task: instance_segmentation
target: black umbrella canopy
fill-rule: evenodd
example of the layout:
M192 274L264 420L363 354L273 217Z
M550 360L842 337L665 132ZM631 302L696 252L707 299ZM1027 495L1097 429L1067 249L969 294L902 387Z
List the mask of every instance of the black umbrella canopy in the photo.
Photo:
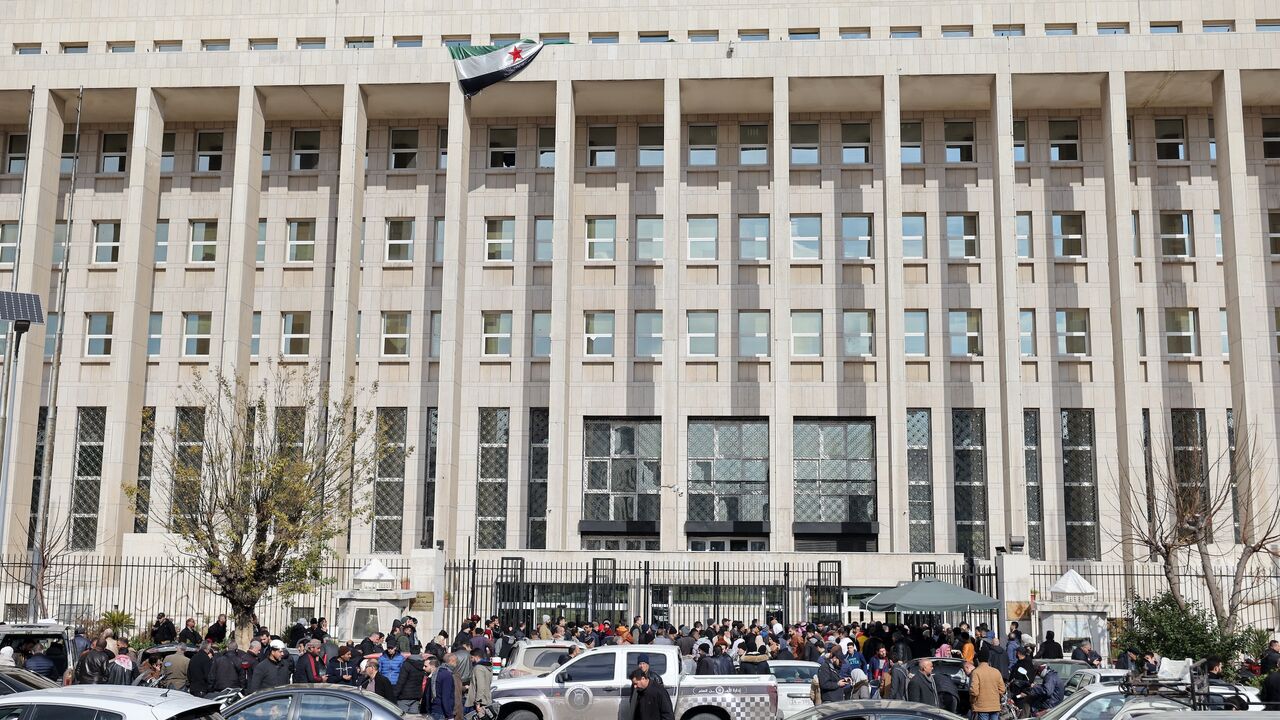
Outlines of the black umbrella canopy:
M864 602L865 607L874 611L884 611L932 613L979 610L996 610L1000 604L997 600L944 581L930 578L906 583L880 593Z

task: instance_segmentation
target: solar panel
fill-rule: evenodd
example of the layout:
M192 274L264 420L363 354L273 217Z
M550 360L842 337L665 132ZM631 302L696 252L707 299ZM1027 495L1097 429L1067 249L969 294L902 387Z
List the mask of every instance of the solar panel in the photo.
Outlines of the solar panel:
M0 320L15 322L20 321L26 321L37 324L44 324L44 317L41 306L40 296L36 294L5 291L0 291Z

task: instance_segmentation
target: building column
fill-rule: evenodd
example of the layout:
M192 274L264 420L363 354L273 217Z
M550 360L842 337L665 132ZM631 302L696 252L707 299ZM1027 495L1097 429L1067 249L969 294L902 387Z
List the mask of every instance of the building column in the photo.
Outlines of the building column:
M906 367L904 341L904 279L902 267L901 218L902 214L901 187L902 182L900 120L901 110L900 77L896 74L883 76L881 122L883 158L883 207L881 214L883 244L880 251L885 296L883 317L879 318L885 339L884 358L887 414L888 474L885 482L878 482L878 493L884 489L884 501L878 503L888 521L882 528L881 536L888 540L887 548L881 543L880 551L905 552L910 550L908 503L906 400Z
M1125 536L1138 508L1132 508L1130 485L1136 473L1143 472L1144 464L1142 444L1141 395L1138 388L1142 381L1137 354L1138 346L1130 339L1138 337L1137 316L1137 279L1134 267L1132 212L1126 79L1123 71L1110 71L1102 83L1102 107L1104 142L1104 172L1107 218L1108 276L1110 295L1110 334L1113 358L1111 366L1116 408L1116 441L1120 507L1120 536ZM1130 543L1123 543L1120 551L1125 562L1132 562L1134 549ZM1107 489L1099 485L1099 498L1106 496Z
M683 246L681 199L681 142L682 130L680 81L677 76L664 79L663 124L663 186L661 200L663 219L663 271L661 307L663 311L663 357L661 393L662 425L660 503L660 547L663 552L679 551L685 548L682 518L685 511L683 497L675 491L684 475L682 470L686 461L680 389L683 350L681 329L684 322L680 288Z
M794 535L791 524L795 516L795 493L793 451L792 387L790 379L792 345L790 281L791 248L790 224L789 79L785 74L773 77L772 156L772 235L774 239L771 255L771 281L773 293L772 322L773 359L774 365L772 374L773 414L770 466L771 472L769 512L766 517L770 524L770 550L778 552L794 551Z
M61 145L64 128L65 103L48 88L35 88L27 155L24 222L20 230L21 257L18 271L18 291L41 295L45 315L54 310L54 294L50 292L53 239L58 216ZM36 444L39 409L45 403L44 380L44 351L45 325L32 325L20 347L20 356L13 366L15 377L13 405L14 412L9 421L13 439L10 456L4 460L9 463L9 507L2 509L7 513L5 548L8 553L26 551L27 527L35 476L41 469L34 466L34 448Z
M1246 142L1240 72L1236 67L1225 70L1213 83L1213 115L1216 135L1219 202L1222 226L1224 275L1230 355L1231 400L1235 425L1237 456L1247 464L1238 479L1239 514L1242 537L1245 542L1276 512L1274 464L1265 457L1275 453L1276 423L1274 394L1276 367L1271 329L1273 311L1266 280L1269 256L1266 238L1261 233L1246 161ZM1231 523L1230 515L1215 520L1220 524ZM1239 452L1257 453L1251 462Z
M992 149L994 165L993 181L994 228L996 263L998 368L1001 420L998 426L1004 473L1002 485L1004 494L1004 540L993 535L990 539L994 545L1012 546L1013 538L1020 537L1024 546L1027 541L1027 513L1025 488L1023 414L1018 291L1017 283L1018 261L1016 237L1016 180L1013 153L1013 94L1011 73L1000 73L993 77L991 105Z
M575 320L571 316L571 280L575 244L572 239L574 220L575 125L576 119L573 84L570 79L557 80L555 106L555 163L553 183L553 248L551 322L551 358L549 389L549 443L547 541L547 550L579 549L576 520L580 519L581 511L570 512L571 505L581 507L581 469L573 470L568 465L570 436L574 435L569 427L573 351L570 345L571 327Z
M464 348L466 265L467 187L471 163L471 121L468 102L455 82L449 84L448 163L445 188L445 236L441 298L441 339L438 388L437 463L435 522L436 537L444 539L448 556L459 558L475 545L475 521L473 512L462 513L460 486L465 482L460 476L462 391ZM475 504L475 477L465 479L471 488L467 495L472 510ZM473 406L467 412L478 412ZM474 455L475 447L468 451Z
M222 316L222 346L220 356L221 370L227 378L246 380L249 374L251 351L252 317L255 305L256 249L260 211L264 125L262 96L254 85L246 84L239 88L235 142L225 301ZM339 202L339 213L347 205Z

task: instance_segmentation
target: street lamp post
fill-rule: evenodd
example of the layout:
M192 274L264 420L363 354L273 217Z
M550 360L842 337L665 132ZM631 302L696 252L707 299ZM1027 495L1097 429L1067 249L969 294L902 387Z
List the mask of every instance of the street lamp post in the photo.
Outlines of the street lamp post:
M3 444L3 459L0 463L0 509L7 508L12 437L12 424L7 419L12 417L15 394L12 389L17 374L16 370L19 357L21 340L32 324L45 324L40 297L36 294L0 291L0 320L10 322L13 332L12 362L3 386L0 390L0 407L4 407L4 415L0 419L0 434ZM7 511L0 511L0 538L4 538L8 516Z

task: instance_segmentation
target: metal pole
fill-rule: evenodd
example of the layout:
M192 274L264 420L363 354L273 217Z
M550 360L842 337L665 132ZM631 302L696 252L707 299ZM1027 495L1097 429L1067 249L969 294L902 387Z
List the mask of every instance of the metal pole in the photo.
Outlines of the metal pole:
M50 487L55 446L57 421L57 409L62 349L64 340L66 291L68 280L76 183L78 174L81 115L83 100L83 86L78 89L73 151L74 160L67 204L67 233L61 261L56 298L58 321L52 358L49 385L49 395L44 448L36 525L33 533L35 537L31 555L29 614L32 621L37 620L38 610L39 580L47 542L47 521L50 499Z

